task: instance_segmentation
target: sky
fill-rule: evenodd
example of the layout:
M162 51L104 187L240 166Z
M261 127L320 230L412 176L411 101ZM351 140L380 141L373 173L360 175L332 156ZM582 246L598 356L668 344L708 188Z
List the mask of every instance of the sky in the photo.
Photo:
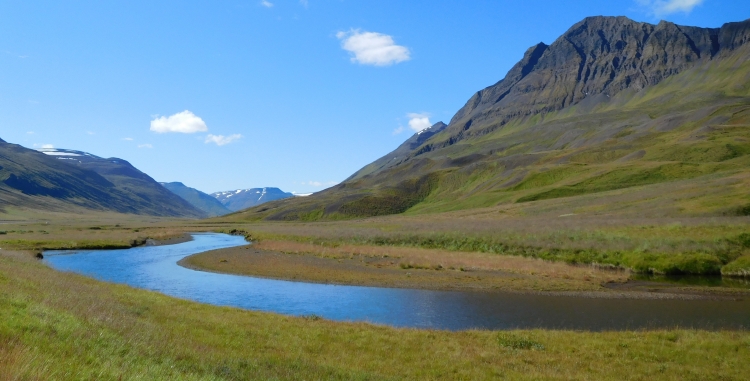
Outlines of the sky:
M393 150L414 133L439 121L448 122L474 93L501 80L529 47L540 42L551 43L582 18L595 15L626 16L638 21L656 23L663 19L683 25L713 27L750 18L750 4L745 0L527 0L523 1L283 0L142 1L138 0L72 1L0 0L0 139L32 148L52 147L80 150L100 156L123 158L158 181L179 181L205 192L269 186L301 193L316 192L341 182L362 167Z

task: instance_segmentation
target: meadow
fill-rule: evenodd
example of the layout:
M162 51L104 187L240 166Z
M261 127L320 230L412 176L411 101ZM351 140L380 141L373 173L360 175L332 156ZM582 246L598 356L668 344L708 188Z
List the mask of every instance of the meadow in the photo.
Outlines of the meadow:
M343 323L327 321L314 316L292 317L198 304L124 286L103 283L81 276L52 270L25 254L3 250L0 261L0 380L127 379L239 380L244 379L335 379L358 380L401 379L607 379L742 380L749 370L750 336L746 331L699 331L682 329L628 332L517 331L496 332L476 331L449 332L428 330L398 329L361 323Z
M522 291L598 290L605 281L624 282L626 273L520 255L498 254L476 242L566 250L633 250L644 248L677 254L687 249L714 253L733 246L747 228L744 219L589 220L543 219L487 219L487 210L436 215L431 221L408 216L383 217L343 222L294 223L241 223L217 220L170 220L112 214L90 215L22 215L3 221L0 242L0 380L71 379L202 379L211 380L271 379L610 379L741 380L749 372L750 336L747 331L713 331L680 329L609 332L538 330L487 331L477 330L455 332L393 328L362 323L331 322L316 316L296 317L205 305L50 269L34 256L39 250L57 248L124 247L154 239L170 242L194 231L219 231L249 235L257 244L256 249L293 257L330 257L325 260L365 259L378 256L401 257L392 271L420 273L419 280L445 285L449 283L430 274L475 274L482 271L499 271L540 280L535 288L531 283L497 284L502 289ZM486 282L457 281L456 287L483 288ZM443 270L421 268L443 263Z

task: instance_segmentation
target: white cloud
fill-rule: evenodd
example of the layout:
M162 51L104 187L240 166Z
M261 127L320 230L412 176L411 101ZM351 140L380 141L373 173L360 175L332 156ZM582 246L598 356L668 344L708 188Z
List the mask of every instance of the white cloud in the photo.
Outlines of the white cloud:
M308 0L300 0L300 4L304 6L306 9L309 5L309 4Z
M89 131L87 131L87 134L90 135L95 135L95 132Z
M40 148L45 149L53 149L55 148L54 145L50 144L42 144L40 147ZM36 147L36 144L35 145Z
M153 148L152 144L141 144L137 146L139 147L137 148L144 148L151 149Z
M3 52L9 55L14 56L21 59L24 59L30 57L27 55L23 55L9 51L5 50Z
M228 136L208 134L205 139L205 143L214 143L219 146L222 146L230 143L243 137L241 134L235 134Z
M150 130L159 133L168 133L172 132L177 133L189 133L204 132L208 130L205 122L199 117L187 110L167 117L157 117L151 121L151 125Z
M128 137L124 138L121 140L128 141L132 141L135 139Z
M262 0L260 4L265 7L270 8L274 6L274 4L266 0Z
M33 131L28 131L27 134L29 135L33 135L36 133Z
M697 6L703 3L705 0L636 0L640 5L644 7L655 16L659 17L679 12L689 13Z
M392 134L395 135L397 135L403 132L404 131L404 127L402 126L397 127L399 128L394 129Z
M410 52L408 48L396 44L391 36L379 33L362 31L352 29L347 32L337 32L336 37L342 41L341 44L342 48L352 54L351 61L365 65L386 66L410 60Z
M411 113L407 114L409 119L408 123L410 128L415 132L419 132L423 130L432 126L432 124L429 119L430 115L426 113Z

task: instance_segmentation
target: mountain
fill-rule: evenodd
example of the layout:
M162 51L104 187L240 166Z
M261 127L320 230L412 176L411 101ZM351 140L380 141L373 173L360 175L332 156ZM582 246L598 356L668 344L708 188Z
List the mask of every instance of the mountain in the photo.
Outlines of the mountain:
M442 122L438 122L430 127L418 132L413 135L403 143L395 150L358 171L345 181L357 179L371 173L381 171L398 165L409 158L409 155L417 148L423 145L429 138L442 131L448 126Z
M541 211L553 204L580 212L667 215L724 215L750 209L750 98L750 20L726 24L719 28L685 27L664 21L656 25L638 22L622 17L589 17L576 24L551 44L540 43L529 48L501 81L475 93L447 124L425 139L414 136L396 150L359 170L343 183L306 198L277 201L240 213L235 219L306 220L359 217L400 213L424 213L515 204Z
M277 188L268 187L270 188L260 188L244 189L214 193L210 195L216 199L228 209L232 211L238 211L262 204L271 201L293 197L293 193L284 192Z
M705 62L728 57L750 39L750 22L729 23L717 29L680 26L663 20L657 25L636 22L625 17L589 17L578 23L550 45L542 43L528 49L522 60L513 67L503 80L477 93L456 113L444 138L422 149L425 151L453 144L467 137L484 135L515 119L553 112L578 104L595 105L624 91L637 92Z
M41 210L76 211L86 209L159 216L202 218L204 214L162 187L152 179L123 160L114 158L104 159L83 152L64 150L46 150L42 152L3 142L0 145L0 208L16 207Z
M212 217L228 214L232 212L228 209L220 202L215 198L196 189L185 186L182 182L172 182L168 183L159 183L173 193L177 195L198 209L204 212L207 216Z

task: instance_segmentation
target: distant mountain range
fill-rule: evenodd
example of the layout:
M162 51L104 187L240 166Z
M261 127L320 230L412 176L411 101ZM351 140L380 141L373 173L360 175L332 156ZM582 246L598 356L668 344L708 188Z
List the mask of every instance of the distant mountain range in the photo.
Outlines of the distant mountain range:
M204 213L160 185L150 177L137 169L125 160L114 158L103 158L84 152L59 149L47 149L40 152L0 140L0 208L5 209L12 207L56 211L78 211L85 209L158 216L199 218L206 217Z
M575 213L609 213L614 207L621 213L664 215L730 215L750 210L750 188L745 180L750 174L750 20L725 24L719 28L702 28L678 25L664 21L656 25L618 17L589 17L574 25L551 44L539 43L529 48L501 81L475 93L446 125L439 123L424 133L414 135L394 151L361 169L341 184L308 197L277 201L235 215L235 219L302 220L350 218L401 213L425 213L536 202L541 211L553 199L575 203ZM682 192L681 196L671 193L678 183Z
M238 211L259 205L271 201L294 197L294 194L280 190L279 188L267 187L269 188L263 188L241 189L237 190L213 193L211 196L218 200L223 206L232 211Z
M85 209L158 216L198 218L220 216L261 204L265 202L295 196L276 188L258 188L221 192L210 195L186 186L181 182L159 183L124 160L117 158L102 158L86 152L66 149L46 149L34 150L0 140L0 211L10 207L56 211L78 211Z
M228 209L217 199L207 194L196 189L185 186L182 182L171 182L169 183L161 183L161 185L182 198L188 202L196 208L205 212L208 217L212 217L219 216L231 213L232 211Z

